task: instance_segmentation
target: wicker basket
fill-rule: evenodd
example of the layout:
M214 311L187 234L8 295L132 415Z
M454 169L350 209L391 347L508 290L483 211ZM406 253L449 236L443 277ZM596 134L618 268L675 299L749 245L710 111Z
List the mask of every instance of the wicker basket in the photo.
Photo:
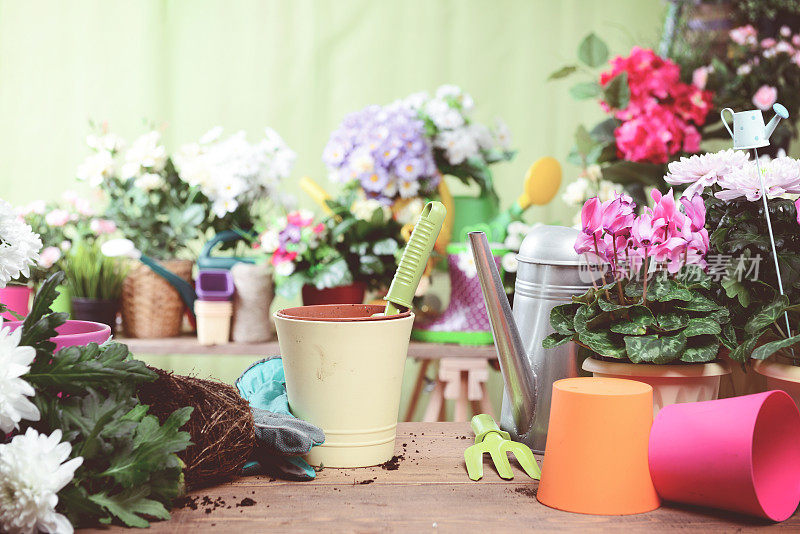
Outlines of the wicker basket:
M174 337L180 335L185 308L179 294L167 281L142 263L132 268L125 280L123 286L121 311L124 331L128 337L139 338L151 338ZM189 260L168 260L160 263L166 268L187 281L191 281L193 262Z

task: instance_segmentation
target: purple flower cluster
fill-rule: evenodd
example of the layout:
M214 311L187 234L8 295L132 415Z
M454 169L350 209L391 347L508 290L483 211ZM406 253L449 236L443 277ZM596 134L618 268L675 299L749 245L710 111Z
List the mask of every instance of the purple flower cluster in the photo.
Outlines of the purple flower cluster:
M346 116L338 129L333 132L323 152L323 160L330 172L333 180L342 183L358 182L369 198L375 198L386 204L391 204L396 197L409 198L430 192L439 184L440 176L434 161L432 148L425 134L424 124L417 116L416 112L399 102L384 107L373 105Z

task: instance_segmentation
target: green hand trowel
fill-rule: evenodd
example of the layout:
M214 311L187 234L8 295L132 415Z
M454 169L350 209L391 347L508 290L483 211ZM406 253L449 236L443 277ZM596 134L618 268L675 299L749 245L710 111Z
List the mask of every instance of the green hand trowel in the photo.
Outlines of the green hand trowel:
M530 448L524 444L512 441L509 434L499 428L491 416L487 414L478 414L473 417L471 421L472 428L475 433L475 444L465 450L464 456L469 478L475 482L483 477L483 453L489 453L494 463L498 474L504 479L513 479L514 475L507 456L507 452L512 452L520 465L531 478L539 480L541 473L540 469Z
M412 232L409 240L404 250L398 267L389 289L385 298L387 304L384 315L395 315L399 313L401 308L411 309L413 298L431 252L444 222L446 214L446 210L443 204L437 201L433 201L426 204Z

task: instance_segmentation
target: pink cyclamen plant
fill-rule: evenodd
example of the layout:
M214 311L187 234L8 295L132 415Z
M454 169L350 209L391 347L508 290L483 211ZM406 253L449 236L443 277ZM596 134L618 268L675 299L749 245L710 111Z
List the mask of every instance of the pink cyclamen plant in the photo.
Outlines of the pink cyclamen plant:
M638 217L634 212L636 206L629 196L620 194L605 202L600 202L596 197L587 201L581 213L582 231L575 244L577 254L595 254L599 260L608 264L617 279L629 278L643 270L647 273L662 265L669 273L677 273L684 265L697 265L705 269L705 255L709 247L709 237L705 225L705 206L700 196L682 198L680 204L676 203L672 190L662 195L657 189L651 193L655 206L646 208Z

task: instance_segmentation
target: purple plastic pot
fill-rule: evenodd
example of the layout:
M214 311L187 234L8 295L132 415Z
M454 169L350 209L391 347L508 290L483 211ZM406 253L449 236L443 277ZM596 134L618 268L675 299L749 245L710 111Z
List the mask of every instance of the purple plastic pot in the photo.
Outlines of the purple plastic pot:
M95 322L74 320L68 320L66 323L56 328L58 335L50 339L56 346L55 351L71 346L83 346L93 342L101 345L111 337L111 328L107 325ZM3 326L9 326L12 331L19 327L23 324L22 321L13 321L9 322L4 322Z
M196 281L196 292L199 299L209 301L226 301L231 300L234 292L234 286L232 277L230 271L221 269L208 269L199 271Z

